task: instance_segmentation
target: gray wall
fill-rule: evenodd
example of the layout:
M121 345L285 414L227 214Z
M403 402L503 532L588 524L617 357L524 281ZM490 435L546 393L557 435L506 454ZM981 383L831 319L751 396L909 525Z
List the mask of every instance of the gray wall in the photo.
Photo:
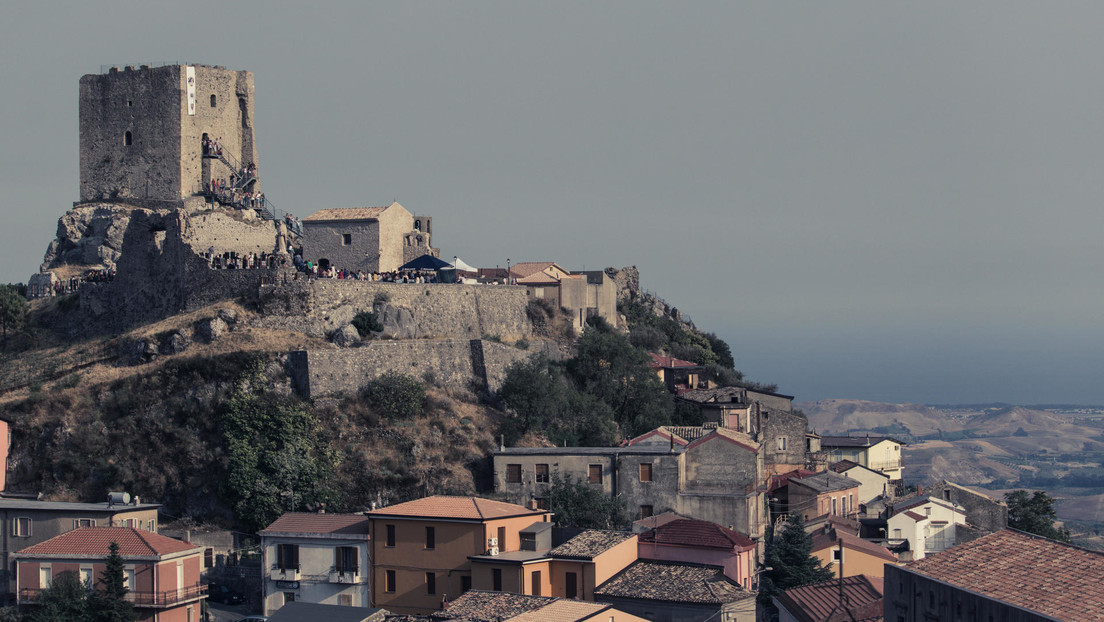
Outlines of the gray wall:
M930 620L976 620L980 622L995 620L1003 622L1040 622L1054 620L1052 618L1007 605L937 581L909 572L907 568L886 564L885 569L884 620L911 622L926 622Z
M988 497L945 481L941 481L924 491L930 496L949 501L965 508L967 523L990 532L1000 531L1008 526L1008 508L1003 504L993 500Z

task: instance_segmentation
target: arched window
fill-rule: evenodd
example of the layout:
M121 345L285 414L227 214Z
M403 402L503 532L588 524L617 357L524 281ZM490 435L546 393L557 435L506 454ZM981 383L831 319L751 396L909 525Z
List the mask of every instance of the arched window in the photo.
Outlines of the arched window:
M211 94L210 99L210 107L215 108L217 103L217 99L215 94Z
M124 141L124 146L130 146L132 143L132 134L129 130L125 131L123 139Z
M420 231L421 231L421 221L419 220L415 220L414 225L415 230Z

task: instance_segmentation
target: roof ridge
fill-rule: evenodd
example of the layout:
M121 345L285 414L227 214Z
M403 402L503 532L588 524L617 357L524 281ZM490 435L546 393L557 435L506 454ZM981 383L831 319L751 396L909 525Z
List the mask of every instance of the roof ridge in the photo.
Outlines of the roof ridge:
M144 535L139 532L140 531L131 527L129 528L150 550L150 551L159 555L161 555L154 546L146 539Z

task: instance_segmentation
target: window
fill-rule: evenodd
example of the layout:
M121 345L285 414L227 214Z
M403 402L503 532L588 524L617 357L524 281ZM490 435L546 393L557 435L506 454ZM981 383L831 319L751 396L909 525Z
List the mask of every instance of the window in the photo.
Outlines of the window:
M156 532L156 520L154 519L149 519L147 522L147 531L154 532Z
M777 437L777 451L785 451L787 446L787 437Z
M350 546L335 547L335 559L334 564L337 573L346 573L357 574L359 570L358 548Z
M496 568L492 570L492 587L493 591L502 591L502 569Z
M396 591L396 574L394 570L387 570L385 573L385 591L392 593Z
M653 514L653 505L640 505L640 519L651 517Z
M435 527L427 526L425 529L425 549L435 549Z
M15 537L31 537L31 519L28 517L17 517L12 522L12 535Z
M521 464L508 464L507 466L506 479L507 483L521 483Z
M353 606L352 598L352 594L338 594L339 602L339 606L344 606L349 607Z
M837 547L832 549L832 558L834 562L838 562L842 560L842 551Z
M430 595L436 594L436 577L435 573L428 572L425 573L425 577L426 593Z
M125 131L123 141L124 146L128 146L132 145L132 133L129 131Z
M837 507L837 505L838 499L834 497L832 498L831 499L831 512L833 515L838 514Z
M944 490L943 491L943 500L948 501L952 500L951 499L951 493L950 489L946 489Z
M281 570L298 570L299 564L299 549L298 545L290 544L276 544L277 560L276 567Z
M86 584L91 585L93 577L93 569L90 567L84 567L82 566L79 570L79 578L82 585Z
M131 590L136 585L135 580L135 569L132 567L124 569L124 586Z
M576 598L578 593L577 586L577 574L573 572L567 572L565 576L565 594L566 598Z
M211 568L214 564L214 553L213 548L207 547L204 551L204 568Z
M217 104L217 99L215 94L211 94L210 97L210 107L214 108Z
M902 535L901 529L893 529L893 538L896 539L901 539L901 533Z
M395 547L396 545L395 525L389 523L386 527L386 535L385 546L389 548Z
M95 527L97 522L93 519L74 519L73 524L74 529L84 527Z
M194 622L194 615L193 606L189 605L186 609L186 622Z
M652 482L652 463L640 463L639 468L639 478L641 482Z
M45 589L50 587L52 582L52 574L50 564L41 564L39 570L39 585L40 589Z
M472 586L472 580L470 575L464 575L460 577L461 581L461 592L464 593L471 590Z
M535 467L535 481L538 483L550 483L549 470L549 464L537 464Z
M931 516L931 508L930 506L924 508L925 516Z
M589 475L588 482L594 484L602 484L602 465L589 465Z
M507 552L506 529L503 525L497 528L497 533L498 545L500 552Z
M295 592L283 592L284 604L290 603L295 601Z
M531 575L531 595L536 596L541 596L541 577L542 575L540 571L533 571Z
M346 246L351 245L352 241L352 235L350 234L342 234L342 245Z

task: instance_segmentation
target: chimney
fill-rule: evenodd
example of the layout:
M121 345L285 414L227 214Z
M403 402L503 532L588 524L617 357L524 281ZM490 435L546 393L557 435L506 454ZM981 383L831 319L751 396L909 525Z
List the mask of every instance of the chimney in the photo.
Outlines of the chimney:
M320 503L319 508L317 513L321 514L325 514L325 503L324 502Z
M531 510L538 510L538 504L536 499L531 499L528 503L528 508Z

